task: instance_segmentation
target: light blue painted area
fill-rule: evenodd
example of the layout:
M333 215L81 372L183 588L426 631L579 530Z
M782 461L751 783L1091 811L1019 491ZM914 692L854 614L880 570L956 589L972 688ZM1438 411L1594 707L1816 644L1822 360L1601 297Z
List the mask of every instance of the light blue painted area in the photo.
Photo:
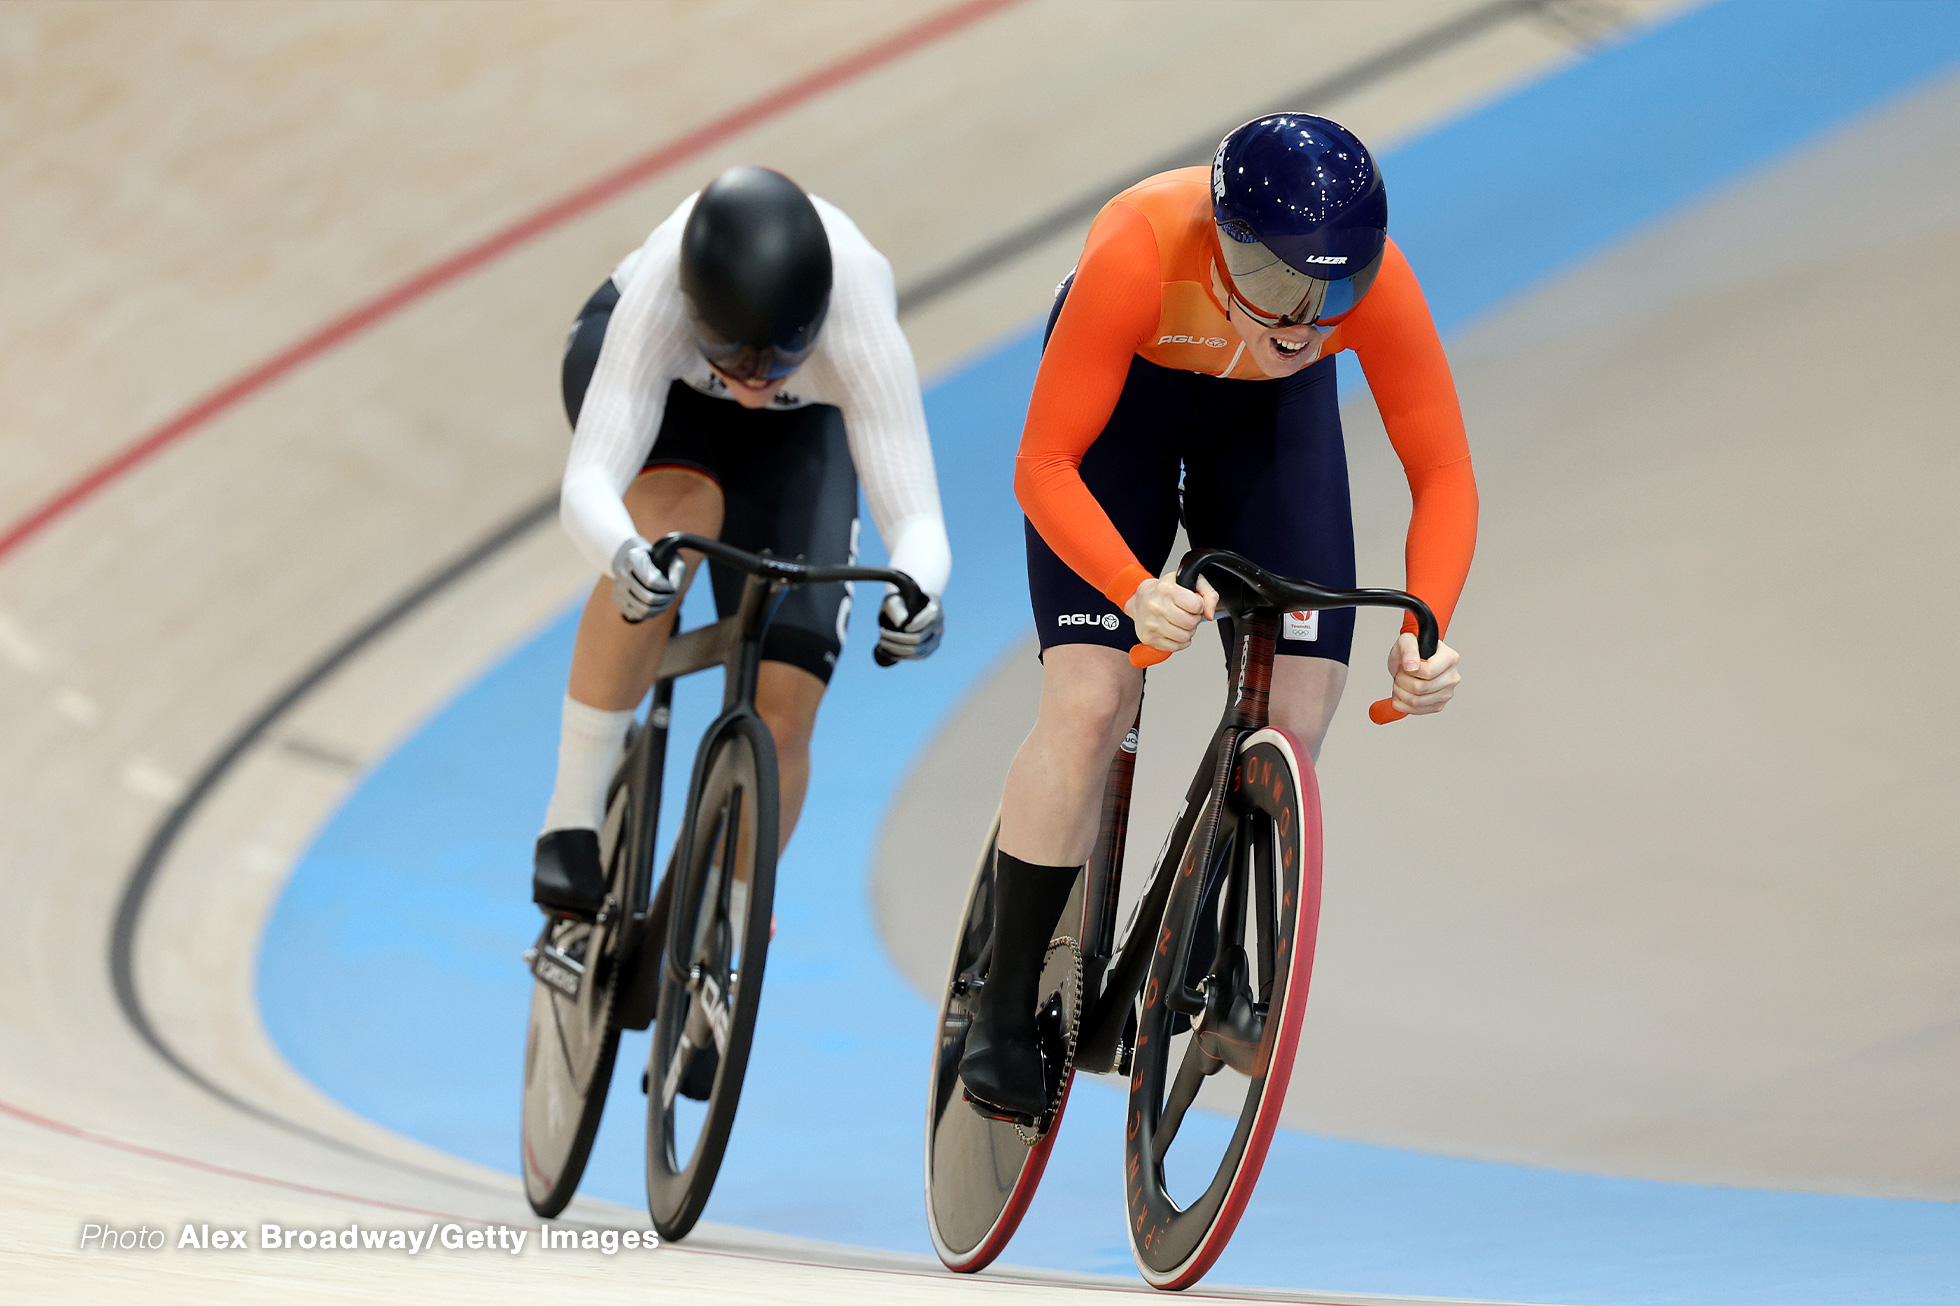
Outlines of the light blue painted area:
M1439 328L1447 335L1520 293L1948 69L1960 59L1960 6L1940 0L1833 1L1731 0L1669 23L1412 141L1382 161L1391 200L1391 232L1421 277ZM1824 176L1816 189L1820 205L1880 206L1884 197L1842 193Z
M924 1070L934 1020L886 963L869 916L865 878L872 840L906 767L954 705L1027 629L1019 526L1006 478L1039 347L1030 330L937 383L927 397L958 568L947 602L950 640L930 663L881 671L870 665L871 605L863 604L819 726L809 816L782 865L766 997L739 1125L708 1216L729 1223L878 1246L928 1251L919 1192ZM572 625L557 621L454 700L358 788L299 867L268 928L261 963L260 1000L273 1038L300 1071L355 1111L438 1147L514 1173L521 1045L529 982L516 957L537 927L526 896L527 853L548 788ZM1960 4L1730 4L1688 15L1439 129L1385 159L1397 228L1447 331L1960 60ZM1466 1161L1281 1132L1256 1197L1215 1280L1364 1291L1661 1306L1665 1304L1952 1303L1960 1294L1960 1208L1949 1205L1665 1185ZM1083 1270L1127 1271L1119 1182L1121 1095L1097 1080L1078 1089L1053 1164L1009 1257L1020 1263ZM585 1190L633 1204L642 1200L644 1036L629 1036ZM705 725L718 691L699 678L678 704L677 741Z

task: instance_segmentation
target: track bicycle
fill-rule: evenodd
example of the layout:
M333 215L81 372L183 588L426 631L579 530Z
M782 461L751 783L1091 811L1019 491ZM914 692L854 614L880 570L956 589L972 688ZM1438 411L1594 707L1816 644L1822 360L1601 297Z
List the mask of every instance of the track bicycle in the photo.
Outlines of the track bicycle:
M737 612L721 621L671 636L653 686L647 717L630 732L609 787L599 851L609 881L606 902L592 921L550 914L525 959L535 977L524 1063L521 1157L527 1200L547 1219L562 1211L577 1188L601 1119L622 1029L654 1029L643 1087L649 1100L646 1163L649 1214L662 1239L679 1239L691 1230L707 1203L733 1126L757 1013L770 934L779 827L777 764L772 735L753 708L762 641L778 602L791 585L865 581L895 585L910 618L925 609L927 598L908 574L887 568L811 565L746 552L717 540L674 532L653 545L653 564L664 572L682 547L748 573ZM656 891L652 871L675 680L717 666L725 670L722 710L696 749L682 827Z
M998 818L972 882L943 997L928 1100L925 1190L931 1236L942 1261L954 1271L977 1272L999 1255L1017 1228L1044 1171L1076 1072L1128 1076L1124 1181L1130 1238L1138 1268L1152 1286L1175 1291L1196 1283L1221 1254L1256 1184L1292 1071L1310 979L1319 914L1322 846L1319 798L1311 757L1289 733L1267 724L1274 644L1282 612L1355 606L1399 607L1415 615L1421 657L1436 653L1437 622L1423 601L1394 589L1334 590L1272 574L1234 552L1203 549L1183 558L1177 583L1192 590L1202 573L1219 589L1218 612L1228 620L1228 702L1117 948L1116 918L1141 712L1112 758L1097 841L1048 949L1037 1001L1036 1035L1047 1077L1047 1109L1037 1120L984 1117L965 1097L958 1070L992 950L992 872ZM1226 1142L1221 1128L1187 1127L1202 1090L1204 1110L1237 1119ZM1139 644L1130 659L1141 668L1165 656ZM1374 720L1394 719L1377 703Z

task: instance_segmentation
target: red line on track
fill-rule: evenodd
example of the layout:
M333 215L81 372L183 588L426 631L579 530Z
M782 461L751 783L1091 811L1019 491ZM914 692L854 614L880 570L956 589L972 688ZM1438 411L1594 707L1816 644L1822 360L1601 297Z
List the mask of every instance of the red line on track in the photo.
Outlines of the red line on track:
M439 1219L466 1223L491 1224L496 1222L477 1217L454 1215L257 1174L129 1142L50 1118L0 1100L0 1113L60 1134L143 1157L227 1177L302 1193Z
M643 182L753 126L965 28L1022 0L967 0L755 100L628 163L381 293L198 400L94 467L0 533L0 559L119 478L275 381L450 283Z

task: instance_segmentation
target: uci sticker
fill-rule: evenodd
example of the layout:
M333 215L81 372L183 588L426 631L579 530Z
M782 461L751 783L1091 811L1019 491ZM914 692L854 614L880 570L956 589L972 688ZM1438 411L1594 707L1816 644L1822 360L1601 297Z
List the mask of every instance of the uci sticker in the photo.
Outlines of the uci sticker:
M1283 619L1282 637L1287 640L1308 642L1317 641L1318 611L1285 612Z

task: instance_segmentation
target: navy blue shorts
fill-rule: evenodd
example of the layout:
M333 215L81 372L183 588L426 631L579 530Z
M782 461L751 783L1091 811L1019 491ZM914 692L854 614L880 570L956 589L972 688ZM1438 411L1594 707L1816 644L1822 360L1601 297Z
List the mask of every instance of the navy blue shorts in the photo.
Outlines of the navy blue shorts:
M670 386L663 421L644 468L681 467L712 479L722 491L724 510L721 539L742 549L828 565L855 563L857 542L857 482L841 411L832 405L811 404L793 408L749 410L728 399L710 398L677 379ZM764 632L761 658L800 667L827 683L843 647L851 603L851 586L837 583L789 587ZM608 279L583 308L569 337L560 375L566 411L574 427L619 293ZM711 560L710 575L718 613L725 618L737 611L747 575Z
M1228 548L1279 574L1344 589L1356 584L1352 515L1333 357L1324 358L1290 377L1266 381L1231 380L1161 367L1136 357L1109 423L1084 455L1080 470L1084 482L1143 566L1161 575L1181 520L1194 548ZM1024 523L1031 599L1041 649L1088 642L1127 651L1137 641L1131 619L1057 557L1031 524ZM1276 653L1348 662L1354 627L1353 608L1284 619ZM1065 281L1054 310L1057 315L1069 285Z

